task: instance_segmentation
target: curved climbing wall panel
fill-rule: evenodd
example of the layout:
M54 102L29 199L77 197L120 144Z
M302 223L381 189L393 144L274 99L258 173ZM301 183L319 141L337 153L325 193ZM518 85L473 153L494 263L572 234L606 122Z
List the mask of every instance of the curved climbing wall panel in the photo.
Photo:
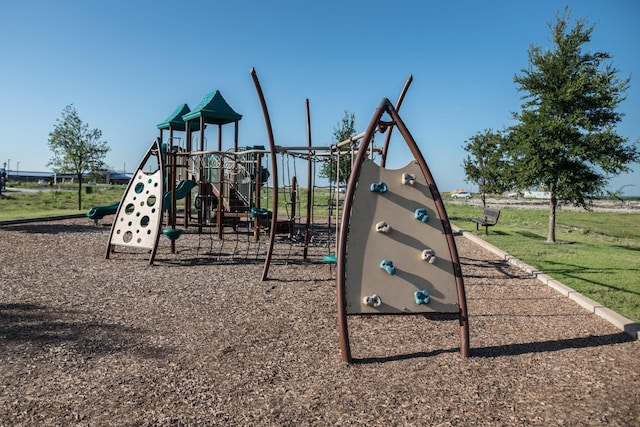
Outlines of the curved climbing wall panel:
M364 135L353 165L346 191L338 245L336 281L339 336L343 361L352 362L346 315L378 314L457 314L460 326L461 354L465 357L469 355L467 307L461 268L454 238L444 205L432 175L415 141L389 100L384 99L374 115ZM415 159L400 170L385 169L385 151L380 166L366 158L374 133L379 130L390 132L394 127L398 129ZM381 120L385 113L389 120Z
M365 160L360 171L359 182L354 195L347 243L346 294L346 309L348 314L404 314L434 312L441 313L459 313L455 274L443 226L426 181L417 162L412 162L400 170L389 170L381 167L369 160Z
M163 165L159 142L155 141L136 170L119 205L112 227L106 253L107 259L114 245L151 250L150 264L153 263L158 242L162 222L164 190L163 184L164 180ZM154 170L154 172L145 172L144 168Z

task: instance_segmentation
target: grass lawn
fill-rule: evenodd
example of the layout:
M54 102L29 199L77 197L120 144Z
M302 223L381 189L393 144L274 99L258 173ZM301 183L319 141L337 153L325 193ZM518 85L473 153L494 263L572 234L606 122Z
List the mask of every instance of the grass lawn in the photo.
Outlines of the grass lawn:
M0 199L0 221L5 220L41 217L85 213L92 207L112 204L121 200L124 190L123 186L99 185L93 185L91 194L87 194L84 185L82 191L82 209L78 211L78 194L77 186L71 185L57 186L52 188L45 185L39 186L33 184L13 188L9 186L9 191L4 190ZM24 194L13 190L26 189L30 191Z
M570 211L557 211L556 244L546 243L548 210L502 208L498 225L490 228L489 235L485 237L483 228L477 232L470 220L481 215L482 209L476 206L453 204L447 204L447 211L452 223L475 234L526 263L535 267L588 297L633 320L640 320L640 215L633 213Z

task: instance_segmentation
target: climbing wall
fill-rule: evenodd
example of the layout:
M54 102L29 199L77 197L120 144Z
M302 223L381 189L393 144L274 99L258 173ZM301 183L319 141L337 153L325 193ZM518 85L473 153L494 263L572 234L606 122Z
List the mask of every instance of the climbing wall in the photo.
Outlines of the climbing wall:
M161 220L162 208L162 179L160 170L150 174L138 170L134 178L134 183L130 186L121 203L121 207L114 222L111 240L111 244L132 247L151 249L155 246L159 229L158 225Z
M115 245L124 247L150 249L149 265L153 263L157 248L160 230L162 223L164 192L163 184L164 180L164 168L159 139L156 139L145 155L130 182L119 205L114 222L113 222L105 255L108 260ZM144 172L145 169L156 172Z
M413 161L400 170L390 170L381 167L369 160L364 160L354 195L347 245L345 292L346 310L347 314L402 314L435 312L440 313L458 313L460 310L452 260L441 220L438 216L432 194L417 162Z

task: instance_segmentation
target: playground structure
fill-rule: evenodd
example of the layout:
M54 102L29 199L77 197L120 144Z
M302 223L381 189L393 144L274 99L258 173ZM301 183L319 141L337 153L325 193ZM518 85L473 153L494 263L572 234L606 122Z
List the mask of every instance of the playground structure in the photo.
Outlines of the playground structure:
M268 146L238 146L238 123L242 117L231 108L218 91L208 94L192 112L186 104L180 105L168 119L158 125L160 136L153 142L133 176L116 211L105 255L107 259L117 246L149 251L149 265L154 263L161 234L170 241L172 254L181 235L190 228L223 244L230 234L236 238L242 233L251 236L246 242L263 240L262 231L267 232L262 280L267 280L277 235L284 235L288 242L302 245L305 260L317 225L313 220L315 164L333 156L338 166L342 155L352 156L352 171L342 201L336 183L331 183L326 230L331 236L323 242L329 253L322 258L324 262L337 264L336 279L340 344L343 362L352 362L346 315L399 314L455 315L460 325L461 355L469 356L468 318L462 274L452 230L439 192L420 150L398 113L412 77L408 79L394 107L388 99L384 99L365 132L328 147L312 146L309 106L307 99L307 146L285 147L276 145L264 96L256 74L252 68L251 73L263 111L267 130ZM301 159L307 162L307 195L305 216L302 220L297 176L287 168L289 182L279 183L278 156L282 161L282 170L289 159ZM399 171L385 169L393 127L398 128L414 157L413 161ZM217 150L206 150L204 130L209 125L218 125ZM234 124L233 149L223 150L222 125ZM376 148L374 141L374 133L386 133L384 144ZM285 196L286 216L279 215L279 195ZM182 224L178 224L178 200L184 200ZM264 187L271 178L271 191ZM267 203L263 205L262 192L267 196ZM175 132L184 132L184 138L177 137ZM198 193L192 197L194 187Z
M213 246L249 233L253 236L252 242L262 242L260 258L265 262L263 280L267 279L274 243L277 239L294 243L302 248L302 260L308 260L309 245L321 245L327 248L321 262L335 263L337 246L337 231L343 198L339 193L337 182L332 182L327 186L318 186L315 181L316 167L320 162L345 156L354 156L356 147L363 133L331 146L312 146L309 101L306 101L307 123L307 146L287 147L275 145L266 106L256 74L252 71L265 116L269 139L268 148L263 145L240 146L238 140L238 124L242 117L228 104L219 91L212 92L205 96L193 111L185 103L178 106L168 118L158 125L160 134L135 172L122 200L142 197L136 191L136 185L142 186L147 175L159 172L158 182L163 185L162 194L155 195L163 204L150 216L139 213L145 219L144 234L161 223L166 227L158 233L169 238L173 254L181 235L189 229L209 241L211 258L224 260L223 250L213 251ZM129 223L131 213L135 219L139 212L119 208L122 203L92 208L86 215L96 222L107 215L117 215L114 224ZM119 246L150 250L149 264L154 263L158 243L149 248L149 239L121 241L110 237L107 255ZM217 146L210 150L206 145L205 128L217 125ZM297 164L302 162L307 174L306 191L301 191ZM224 144L222 128L226 125L234 125L233 142ZM315 197L318 188L325 190L322 202ZM381 153L381 148L374 148L370 156Z

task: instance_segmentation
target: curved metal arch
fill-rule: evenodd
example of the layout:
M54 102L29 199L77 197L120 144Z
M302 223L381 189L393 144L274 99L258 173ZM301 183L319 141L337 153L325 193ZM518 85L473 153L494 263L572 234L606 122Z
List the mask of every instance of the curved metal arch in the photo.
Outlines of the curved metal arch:
M254 68L251 68L250 73L254 83L262 109L265 121L271 155L272 176L273 184L273 202L270 235L268 247L262 274L262 281L267 280L269 268L273 253L274 244L276 236L277 221L278 215L278 171L276 157L276 149L270 117L262 89Z
M381 161L380 163L381 167L385 167L388 150L393 129L393 124L388 129L382 149L381 154ZM405 96L413 80L412 74L410 74L407 79L403 88L395 105L395 110L399 111L403 102Z

